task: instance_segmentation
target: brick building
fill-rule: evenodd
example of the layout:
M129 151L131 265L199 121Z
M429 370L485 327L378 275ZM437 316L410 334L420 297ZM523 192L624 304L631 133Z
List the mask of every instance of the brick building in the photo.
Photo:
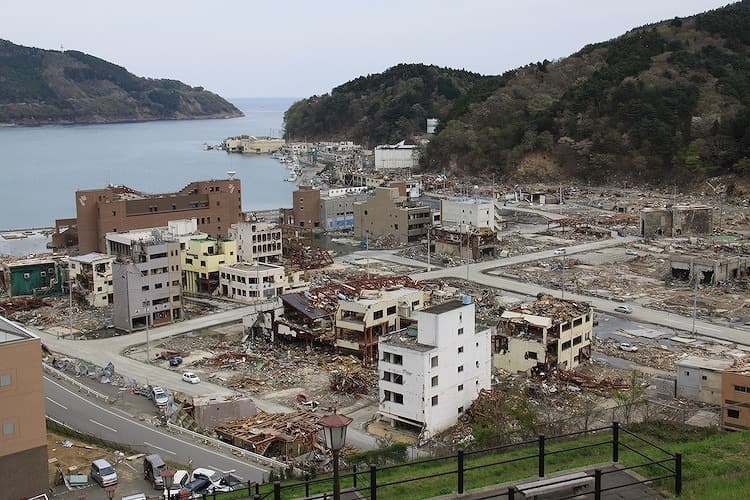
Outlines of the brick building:
M146 194L124 186L111 186L101 189L76 191L76 203L79 250L81 254L106 251L105 236L107 232L122 232L137 229L166 226L170 220L196 218L199 230L213 237L219 238L228 236L229 226L242 220L241 183L239 179L232 178L221 180L198 181L189 184L178 192L159 194Z

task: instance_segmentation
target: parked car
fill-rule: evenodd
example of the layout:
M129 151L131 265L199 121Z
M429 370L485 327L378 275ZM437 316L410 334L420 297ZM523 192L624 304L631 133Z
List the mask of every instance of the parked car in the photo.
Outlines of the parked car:
M173 367L179 366L182 363L183 359L181 356L178 355L173 357L169 359L169 365Z
M636 250L632 249L627 249L626 252L627 255L631 255L636 256L638 255L638 252Z
M232 491L229 485L226 477L221 473L208 468L197 468L192 472L191 479L194 480L204 478L208 480L210 484L209 484L206 489L207 493L224 492Z
M212 484L209 479L204 477L200 477L189 481L185 483L181 489L179 490L180 498L198 498L198 493L207 492L207 488Z
M159 386L154 386L152 389L152 396L154 403L158 406L165 406L169 403L169 398L165 390Z
M557 255L565 254L566 253L566 249L564 248L559 248L553 251L554 254Z
M163 479L161 475L162 471L166 470L167 466L159 454L153 454L145 457L143 462L144 478L150 482L155 489L162 489L164 485Z
M188 471L184 470L176 470L173 479L173 483L168 492L165 488L163 495L164 500L172 500L175 498L181 498L180 493L184 491L186 496L189 496L187 490L184 489L189 480L190 475Z
M620 305L616 307L615 307L614 311L617 312L628 314L632 313L632 307L628 305Z
M148 497L143 493L137 493L135 494L128 495L122 497L121 500L148 500Z
M189 383L196 384L200 383L200 379L198 376L191 372L184 372L182 376L182 380Z
M95 480L101 487L105 487L117 484L118 480L118 476L112 465L106 459L97 459L92 462L90 472L91 478Z
M620 343L619 345L619 349L628 352L637 352L639 348L635 346L628 343Z

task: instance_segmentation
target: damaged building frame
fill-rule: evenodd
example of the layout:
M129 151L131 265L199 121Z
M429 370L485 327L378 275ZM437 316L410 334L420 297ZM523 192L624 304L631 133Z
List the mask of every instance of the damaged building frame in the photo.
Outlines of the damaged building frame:
M684 254L672 254L670 258L670 274L673 279L692 282L697 274L700 284L714 285L720 282L735 280L748 275L748 265L750 261L747 257L721 257L715 258Z
M496 369L501 369L511 373L524 372L531 374L549 373L557 368L572 369L589 359L591 355L593 320L593 308L587 303L570 301L543 295L539 300L526 303L505 311L498 322L497 331L493 336L493 364Z
M380 337L397 330L409 323L413 311L421 309L425 306L425 291L407 276L353 280L349 282L312 289L306 292L283 295L282 299L284 306L284 317L275 319L275 335L310 342L334 346L338 349L354 352L361 356L365 365L370 366L377 363L377 345Z

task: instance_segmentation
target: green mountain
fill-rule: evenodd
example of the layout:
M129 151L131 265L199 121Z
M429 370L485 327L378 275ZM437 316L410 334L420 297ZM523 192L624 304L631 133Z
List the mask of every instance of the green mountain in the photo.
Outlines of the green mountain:
M418 64L400 64L381 73L358 78L333 89L330 94L315 96L294 103L285 114L285 137L291 140L341 140L346 139L369 145L398 142L425 129L427 118L446 115L458 99L479 82L487 78L471 72Z
M233 117L242 116L241 111L219 96L200 87L191 87L176 80L143 78L135 76L122 67L78 51L55 51L21 46L0 39L0 123L31 125L54 123L95 123L177 119Z
M335 89L331 94L296 103L286 114L294 136L318 137L327 133L332 137L350 137L370 145L422 133L424 124L411 113L405 121L401 116L374 113L400 95L398 109L409 112L415 105L441 120L441 126L426 149L422 164L429 170L444 170L481 175L498 174L504 178L534 180L579 178L596 182L630 178L644 182L684 182L709 176L729 174L746 177L750 172L750 0L745 0L720 9L637 28L613 40L587 46L567 58L530 64L494 78L460 72L462 85L440 107L428 99L435 93L403 92L413 79L386 77L387 73L361 78ZM320 127L316 118L331 115L342 118ZM297 116L316 117L308 123ZM334 107L333 102L344 102L341 108ZM356 86L356 92L341 90ZM367 128L357 128L364 121Z

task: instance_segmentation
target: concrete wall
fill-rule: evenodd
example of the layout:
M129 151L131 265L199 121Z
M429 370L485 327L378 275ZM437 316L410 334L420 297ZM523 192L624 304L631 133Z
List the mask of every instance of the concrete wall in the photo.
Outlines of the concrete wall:
M750 430L750 372L746 371L742 372L728 371L724 371L722 379L722 398L723 404L729 406L723 409L722 416L722 423L725 429L744 430Z

